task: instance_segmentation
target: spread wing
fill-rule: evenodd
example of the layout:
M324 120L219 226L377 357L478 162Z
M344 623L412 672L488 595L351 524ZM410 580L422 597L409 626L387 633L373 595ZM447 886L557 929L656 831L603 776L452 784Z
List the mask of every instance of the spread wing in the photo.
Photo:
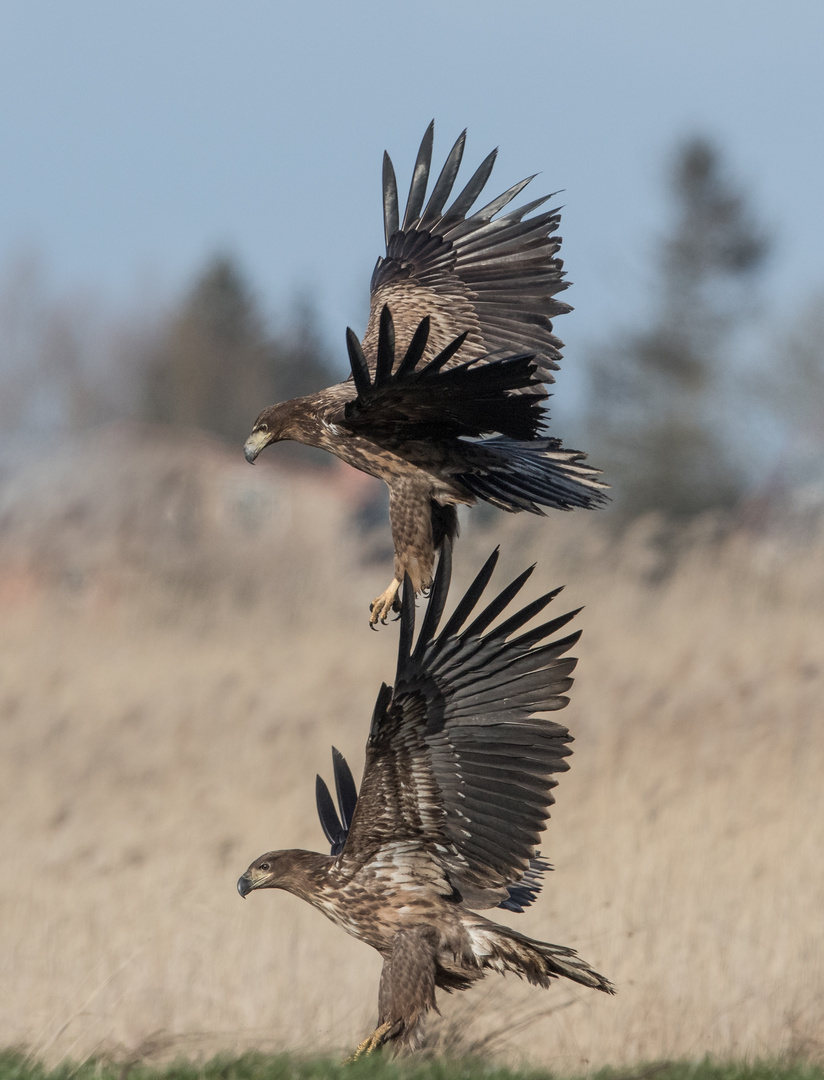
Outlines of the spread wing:
M383 193L386 256L378 259L372 278L370 319L362 345L372 367L376 364L380 311L388 303L395 320L399 341L407 345L423 317L432 319L431 354L437 353L460 334L468 334L461 359L476 359L494 354L532 353L538 358L541 384L554 382L552 371L557 369L562 343L553 333L551 318L572 309L555 297L567 286L559 256L560 238L555 235L561 214L555 209L528 216L551 197L547 196L502 213L533 177L523 180L472 214L468 214L489 178L498 151L491 152L447 208L463 154L466 132L462 133L453 147L425 205L430 172L434 123L429 125L420 146L402 223L400 219L397 185L391 160L384 154Z
M358 798L357 787L348 764L340 751L332 747L333 767L338 807L337 811L328 786L320 775L316 775L316 801L320 822L325 835L331 846L331 855L337 856L343 851ZM529 868L515 884L507 886L507 896L497 906L520 914L534 902L543 885L543 874L553 867L537 855L530 859Z
M493 553L439 634L438 629L449 585L451 552L445 544L424 621L414 647L414 598L406 585L395 688L381 687L368 740L364 777L343 855L360 863L381 859L381 852L401 845L416 861L424 857L442 873L470 906L491 907L508 900L522 906L535 898L543 865L536 859L538 842L552 803L553 774L567 769L570 737L566 727L535 715L565 707L576 660L565 656L581 632L548 641L578 613L574 611L519 633L561 590L549 593L518 610L491 630L490 626L507 608L533 571L527 569L471 620L499 557Z
M396 366L394 321L388 306L384 306L380 316L376 366L372 377L368 361L351 328L347 330L347 345L357 397L346 402L335 422L377 441L396 443L400 439L441 439L479 436L496 432L522 441L536 438L546 421L539 398L534 394L517 394L510 391L540 386L535 358L528 354L501 358L482 364L474 360L450 365L450 361L461 348L466 335L461 335L425 364L421 364L430 333L430 318L424 318L416 329L405 355Z

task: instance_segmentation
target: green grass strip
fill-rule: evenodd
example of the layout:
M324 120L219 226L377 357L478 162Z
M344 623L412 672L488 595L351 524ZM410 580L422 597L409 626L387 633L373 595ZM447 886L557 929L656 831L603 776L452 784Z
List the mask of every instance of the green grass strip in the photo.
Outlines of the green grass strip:
M293 1055L269 1055L250 1053L237 1057L219 1056L202 1063L179 1060L164 1066L92 1060L79 1064L66 1061L50 1069L18 1051L0 1051L0 1080L576 1080L571 1076L539 1068L516 1070L475 1060L453 1061L413 1058L393 1062L376 1056L348 1065L337 1060L303 1058ZM824 1080L824 1067L812 1064L775 1061L727 1062L705 1060L698 1062L665 1062L620 1069L604 1069L590 1075L590 1080Z

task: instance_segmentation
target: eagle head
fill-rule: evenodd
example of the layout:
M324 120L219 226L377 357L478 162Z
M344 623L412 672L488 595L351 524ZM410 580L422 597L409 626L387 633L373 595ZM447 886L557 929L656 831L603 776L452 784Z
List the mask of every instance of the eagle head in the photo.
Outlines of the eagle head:
M332 857L294 849L267 852L254 861L236 883L238 891L243 898L253 890L269 888L282 889L308 899L324 875L329 865L335 861Z
M243 875L238 879L237 888L241 897L245 898L249 892L257 889L277 887L281 860L282 852L268 852L252 862Z
M271 406L263 411L256 420L251 433L244 445L244 453L248 463L253 463L261 451L270 444L289 437L285 430L289 419L285 405L290 405L291 401L277 405Z

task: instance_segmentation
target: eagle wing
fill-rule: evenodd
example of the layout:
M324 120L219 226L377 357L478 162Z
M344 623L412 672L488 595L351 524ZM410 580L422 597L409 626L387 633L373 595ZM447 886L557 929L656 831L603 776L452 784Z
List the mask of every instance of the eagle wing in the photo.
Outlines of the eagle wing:
M391 160L384 154L383 195L386 256L378 259L372 276L370 318L362 345L371 365L376 365L380 312L388 303L395 320L399 341L408 344L422 318L428 315L432 322L430 350L438 353L460 334L468 334L460 359L475 359L496 354L532 353L538 358L541 384L554 382L552 371L557 370L562 342L553 334L551 318L572 309L554 297L567 286L558 252L561 240L555 234L561 218L557 208L527 217L552 196L543 197L502 214L504 209L534 177L523 180L467 217L489 178L498 151L491 152L447 208L463 155L466 131L457 139L424 207L430 172L434 121L428 127L419 150L402 223L400 219L397 184Z
M490 630L490 625L506 609L532 572L531 568L517 578L469 622L497 563L497 551L491 556L441 631L437 633L450 581L450 547L446 543L424 620L414 648L414 597L406 584L395 688L381 687L368 739L364 776L342 856L358 865L384 863L391 852L404 852L411 870L424 858L471 906L490 907L514 897L529 901L535 895L537 878L544 866L536 860L538 842L553 802L554 773L566 770L571 738L565 726L535 715L565 707L576 660L565 655L580 636L580 631L549 642L578 612L571 612L518 634L561 590L555 590L530 603Z
M328 786L320 775L316 775L316 801L320 824L331 847L330 854L336 856L342 853L347 837L358 798L357 787L346 759L336 748L332 746L333 768L338 807L337 811ZM507 886L507 896L497 906L520 914L535 901L543 885L543 874L553 867L537 855L530 859L528 870L514 883Z
M316 775L316 802L320 823L326 837L331 846L331 855L339 855L343 849L357 802L357 788L349 766L342 754L332 746L333 764L338 810L336 810L328 787L320 775Z
M536 438L546 421L537 395L510 393L522 389L541 388L535 357L529 354L498 358L484 364L474 360L450 363L465 341L465 334L458 337L425 364L421 364L430 334L431 318L425 317L415 331L405 354L396 366L394 319L387 304L380 314L376 365L373 371L352 329L347 329L347 343L352 374L357 396L346 401L334 422L381 443L395 445L402 440L474 437L497 432L515 439L528 440Z

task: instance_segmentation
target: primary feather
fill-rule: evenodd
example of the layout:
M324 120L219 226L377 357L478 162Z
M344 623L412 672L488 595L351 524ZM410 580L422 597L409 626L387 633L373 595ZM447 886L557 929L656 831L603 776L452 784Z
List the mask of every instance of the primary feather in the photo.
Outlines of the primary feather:
M496 155L490 153L456 197L451 197L464 151L465 133L455 143L428 198L434 127L430 123L419 150L401 223L395 172L388 157L383 160L383 203L386 250L372 274L370 318L361 343L350 328L346 334L352 379L318 393L266 408L259 416L244 449L251 462L268 444L289 438L327 450L356 468L385 480L390 492L390 523L395 554L393 582L373 603L371 622L385 621L407 573L417 593L431 586L437 552L444 539L457 536L456 506L483 500L505 511L542 514L546 508L597 507L606 501L605 485L580 454L544 433L548 417L543 405L560 357L561 342L553 334L551 318L570 309L556 296L566 288L556 232L560 218L557 209L533 213L546 199L507 209L530 179L520 182L473 213L471 209L489 178Z
M484 918L477 911L497 906L518 912L536 900L548 864L540 858L537 846L554 800L555 776L568 768L569 730L545 715L566 707L575 660L568 655L580 632L563 633L577 611L533 624L560 593L557 589L517 608L513 603L533 571L525 571L490 600L485 594L498 557L494 552L441 629L451 574L451 546L447 540L422 625L416 637L414 596L407 578L394 686L380 688L371 723L360 793L342 756L333 750L338 811L326 784L317 778L318 812L333 853L328 856L300 851L272 851L255 860L237 884L242 896L261 888L281 888L301 896L350 933L378 950L385 959L379 993L379 1026L362 1048L371 1049L385 1042L414 1046L427 1011L435 1005L435 988L462 990L492 971L510 971L545 987L558 976L610 993L612 985L569 948L537 941Z

